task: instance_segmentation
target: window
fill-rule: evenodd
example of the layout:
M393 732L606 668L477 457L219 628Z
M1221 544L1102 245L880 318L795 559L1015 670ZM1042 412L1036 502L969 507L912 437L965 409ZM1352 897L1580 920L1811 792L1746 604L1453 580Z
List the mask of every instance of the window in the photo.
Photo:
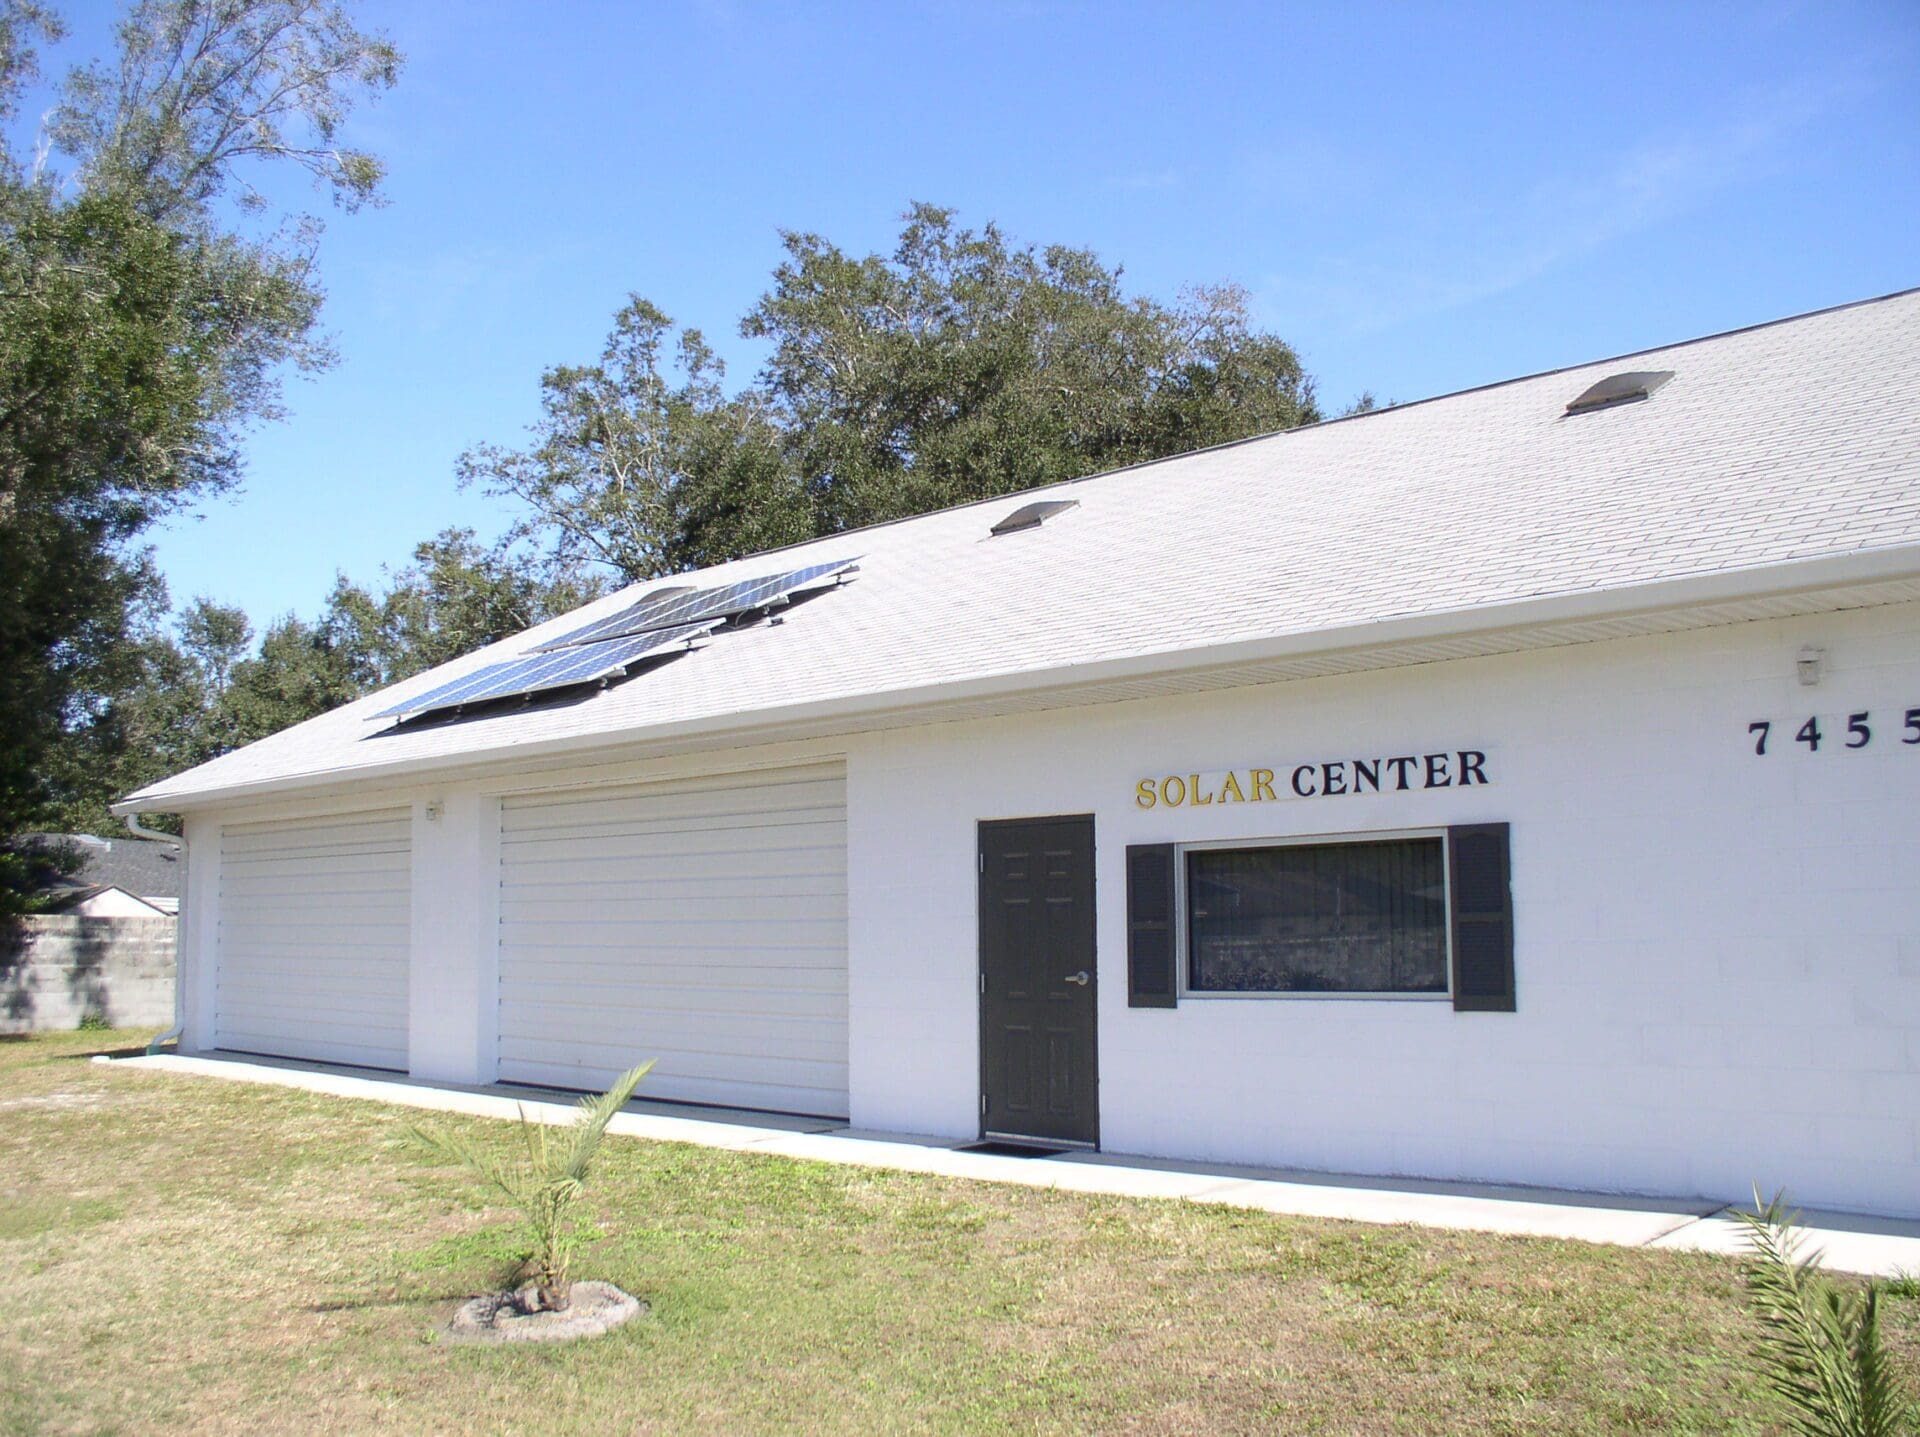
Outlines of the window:
M1271 844L1249 847L1187 849L1185 856L1187 990L1194 993L1446 994L1448 982L1449 942L1444 843L1438 835L1360 841Z

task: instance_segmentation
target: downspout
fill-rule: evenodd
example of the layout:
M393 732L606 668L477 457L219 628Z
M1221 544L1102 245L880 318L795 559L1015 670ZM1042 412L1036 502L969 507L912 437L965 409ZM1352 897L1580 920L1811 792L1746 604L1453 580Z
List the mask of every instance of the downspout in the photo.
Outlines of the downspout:
M155 1055L165 1042L178 1040L184 1030L185 951L178 938L183 930L184 910L187 898L186 867L189 858L187 844L183 837L144 827L139 821L137 813L123 814L123 822L129 831L140 838L165 844L179 851L182 869L180 913L176 917L176 938L174 1000L172 1027L152 1039L145 1050L148 1056Z

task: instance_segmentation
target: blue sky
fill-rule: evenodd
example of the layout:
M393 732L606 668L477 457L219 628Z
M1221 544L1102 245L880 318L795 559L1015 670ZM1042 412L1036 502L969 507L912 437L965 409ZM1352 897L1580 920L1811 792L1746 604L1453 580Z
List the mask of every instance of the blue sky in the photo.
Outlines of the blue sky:
M1028 240L1092 246L1148 294L1230 279L1250 288L1259 320L1294 343L1335 408L1365 388L1401 401L1920 285L1920 2L1445 6L991 3L541 5L443 1L362 6L408 55L400 87L354 123L350 137L390 161L390 206L332 220L321 258L340 366L290 388L291 418L251 436L245 491L154 536L176 602L199 593L242 604L256 620L318 609L337 569L366 580L448 524L497 531L504 511L454 486L454 458L477 441L514 442L535 412L542 367L595 356L613 310L634 290L707 333L743 382L761 357L734 329L778 260L778 229L812 229L853 250L887 246L909 200L937 201ZM75 33L49 67L103 48L115 6L64 4Z

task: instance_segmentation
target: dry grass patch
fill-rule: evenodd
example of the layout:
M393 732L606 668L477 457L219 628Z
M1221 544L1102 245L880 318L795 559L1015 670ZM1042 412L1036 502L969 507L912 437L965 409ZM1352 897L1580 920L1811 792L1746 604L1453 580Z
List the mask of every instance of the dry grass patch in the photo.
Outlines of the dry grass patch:
M539 1350L453 1348L436 1336L457 1301L497 1284L512 1250L507 1218L405 1144L411 1112L283 1090L99 1068L83 1056L129 1035L74 1034L0 1046L0 1257L13 1280L0 1335L0 1427L12 1432L344 1430L410 1432L702 1432L1434 1432L1770 1432L1782 1419L1746 1357L1751 1331L1734 1265L1709 1257L1270 1217L1226 1208L1033 1191L612 1138L582 1214L597 1228L577 1267L650 1301L653 1314L592 1343ZM1920 1297L1892 1297L1886 1315L1902 1362L1920 1361ZM448 1119L483 1141L507 1141L504 1124Z

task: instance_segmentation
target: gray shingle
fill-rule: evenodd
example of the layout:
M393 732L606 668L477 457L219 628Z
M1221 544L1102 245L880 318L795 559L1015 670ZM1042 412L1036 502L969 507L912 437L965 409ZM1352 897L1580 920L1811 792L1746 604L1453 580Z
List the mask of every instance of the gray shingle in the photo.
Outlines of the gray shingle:
M1056 681L1073 666L1258 639L1920 543L1920 290L1634 356L1533 377L1055 486L1080 506L1034 530L988 539L988 526L1033 496L1014 496L809 544L673 580L718 584L849 555L862 560L856 581L795 611L786 623L719 635L709 646L576 705L541 707L410 732L384 732L365 718L401 695L510 656L632 602L642 586L160 783L134 796L148 808L302 775L496 754L518 745L699 726L782 706L831 701L911 702L916 691L965 678L1018 675ZM1673 368L1677 377L1650 400L1568 417L1565 402L1604 375L1626 368Z

